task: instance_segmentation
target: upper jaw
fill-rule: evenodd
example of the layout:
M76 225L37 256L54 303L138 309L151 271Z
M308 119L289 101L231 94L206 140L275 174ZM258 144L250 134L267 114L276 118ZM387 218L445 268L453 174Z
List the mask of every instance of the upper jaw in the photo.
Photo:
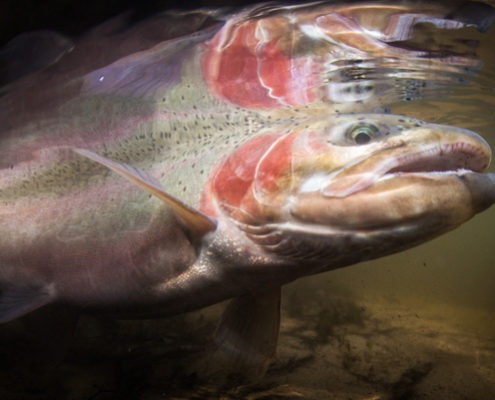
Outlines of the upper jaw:
M479 143L476 145L469 141L460 140L450 143L441 143L430 145L426 145L415 151L408 152L396 158L391 164L392 168L386 174L406 172L443 172L456 173L456 171L469 170L475 172L482 172L488 167L491 156L490 147L478 139Z

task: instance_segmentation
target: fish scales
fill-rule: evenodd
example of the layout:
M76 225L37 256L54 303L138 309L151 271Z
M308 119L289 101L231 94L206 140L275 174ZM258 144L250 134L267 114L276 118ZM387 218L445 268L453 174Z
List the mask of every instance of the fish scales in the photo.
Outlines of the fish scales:
M130 163L146 170L152 170L172 194L184 196L184 200L191 204L197 204L200 192L207 178L206 172L223 155L247 138L259 133L261 126L274 125L258 113L232 106L232 110L205 93L199 100L204 99L205 104L198 104L198 90L202 86L200 82L192 83L188 76L184 76L185 84L178 83L166 96L153 101L121 98L115 96L99 95L74 100L59 111L60 115L78 115L71 123L64 126L63 132L47 132L46 136L63 136L52 146L61 148L61 156L57 159L55 151L52 165L31 173L28 167L24 177L15 176L11 185L5 184L0 190L0 200L4 203L25 197L56 194L63 195L74 189L82 189L103 179L103 168L87 160L77 158L69 161L59 160L68 156L63 147L76 143L87 145L97 140L98 145L89 147L115 160ZM23 146L30 147L25 138L25 131L34 130L40 135L37 125L29 128L23 126L21 140L11 140L2 147L4 153L16 154L22 151ZM127 114L131 108L136 115L146 109L145 116L130 118ZM66 131L76 132L69 137L63 138ZM189 182L187 193L183 194L186 180ZM187 176L181 176L180 170L187 171ZM113 119L108 121L107 115L113 115ZM123 122L118 115L126 115ZM51 127L50 123L45 122L48 126L45 131ZM107 138L101 146L102 137ZM197 77L197 72L190 75ZM45 147L44 152L50 151Z

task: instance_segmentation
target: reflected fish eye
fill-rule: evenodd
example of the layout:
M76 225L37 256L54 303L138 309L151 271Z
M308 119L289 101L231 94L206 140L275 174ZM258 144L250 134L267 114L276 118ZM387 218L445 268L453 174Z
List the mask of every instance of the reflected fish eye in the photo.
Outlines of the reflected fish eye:
M374 125L366 123L359 123L361 124L353 125L348 131L347 136L355 143L360 145L369 143L375 137L379 136L379 132L378 128Z

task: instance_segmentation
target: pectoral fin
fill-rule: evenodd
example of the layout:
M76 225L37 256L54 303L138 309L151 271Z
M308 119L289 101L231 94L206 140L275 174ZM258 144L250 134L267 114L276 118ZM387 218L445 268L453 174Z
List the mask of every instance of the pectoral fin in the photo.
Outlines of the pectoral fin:
M143 171L124 163L116 162L85 149L74 149L75 152L103 165L124 177L149 193L159 198L171 208L180 219L187 229L196 237L201 237L207 233L216 230L216 222L201 212L189 206L172 196L168 194L157 180Z
M53 294L49 287L10 287L0 289L0 323L8 322L9 321L22 316L49 303L53 300Z
M275 355L278 338L280 322L280 287L269 291L245 295L231 300L224 313L215 335L215 341L220 351L228 358L229 370L239 372L248 377L256 379L264 375L270 362Z

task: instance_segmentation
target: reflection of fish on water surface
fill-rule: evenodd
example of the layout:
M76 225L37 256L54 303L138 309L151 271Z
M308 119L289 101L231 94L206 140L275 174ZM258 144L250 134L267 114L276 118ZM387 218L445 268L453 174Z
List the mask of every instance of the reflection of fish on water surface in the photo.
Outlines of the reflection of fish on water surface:
M472 72L480 65L474 55L413 45L414 26L426 22L447 30L473 25L486 31L485 18L465 18L466 13L436 5L394 6L346 6L320 4L309 6L255 7L229 16L221 27L211 21L223 14L205 13L209 28L146 48L134 48L127 54L114 54L101 65L81 66L76 62L91 52L91 34L55 64L4 87L0 156L0 319L6 322L53 302L95 313L104 312L122 317L146 317L179 314L232 298L216 333L217 344L247 374L262 375L273 357L279 329L280 286L298 278L393 253L423 242L463 223L495 202L494 174L483 174L491 157L488 145L478 134L459 128L428 123L404 116L374 112L376 108L400 99L435 96L435 89L461 83L467 70ZM109 172L109 168L127 177L130 183ZM317 331L325 337L323 321Z

